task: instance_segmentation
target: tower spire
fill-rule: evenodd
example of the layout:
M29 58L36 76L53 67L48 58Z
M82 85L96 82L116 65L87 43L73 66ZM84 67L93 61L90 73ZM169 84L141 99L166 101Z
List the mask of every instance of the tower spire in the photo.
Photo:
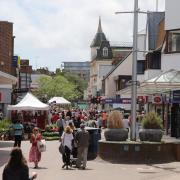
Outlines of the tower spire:
M98 33L102 33L101 18L99 15L99 22L98 29Z

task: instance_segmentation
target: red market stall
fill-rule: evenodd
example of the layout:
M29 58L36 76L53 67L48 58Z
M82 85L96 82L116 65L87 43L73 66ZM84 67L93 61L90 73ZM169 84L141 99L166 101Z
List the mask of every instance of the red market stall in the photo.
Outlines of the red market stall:
M14 105L9 105L7 109L11 111L12 112L11 114L15 119L18 113L21 113L22 117L22 123L32 123L36 124L36 126L42 129L44 129L47 121L48 115L49 105L43 103L39 100L33 95L31 93L27 93L25 96L18 104Z

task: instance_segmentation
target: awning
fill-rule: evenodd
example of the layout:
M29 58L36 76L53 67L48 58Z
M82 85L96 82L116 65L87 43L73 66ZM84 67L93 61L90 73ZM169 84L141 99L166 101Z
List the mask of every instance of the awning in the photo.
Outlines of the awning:
M26 95L18 104L14 105L8 105L8 108L6 109L11 110L49 110L49 106L47 104L43 103L39 100L33 95L31 93L27 93Z
M166 93L171 91L180 89L180 71L175 70L171 69L171 70L165 72L156 77L149 80L145 81L139 84L141 85L137 87L137 95L149 95L157 93ZM116 93L118 95L131 95L131 86L128 87L121 90Z
M54 101L54 103L62 105L71 104L71 102L70 102L64 98L62 97L55 97L51 98L48 102L49 103L53 103Z

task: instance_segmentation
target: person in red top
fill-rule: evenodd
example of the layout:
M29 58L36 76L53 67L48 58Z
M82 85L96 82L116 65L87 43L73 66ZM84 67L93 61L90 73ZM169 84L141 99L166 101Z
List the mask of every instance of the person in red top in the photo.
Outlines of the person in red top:
M107 116L106 111L103 111L102 114L102 124L105 129L107 125Z
M53 114L51 121L54 125L56 122L59 118L59 114L56 112L57 113Z
M29 162L33 162L35 166L34 168L38 168L38 164L41 159L41 152L39 152L37 144L39 140L40 141L42 138L42 136L39 132L39 130L36 126L33 130L33 132L31 136L30 141L32 144L31 149L30 147L29 158Z

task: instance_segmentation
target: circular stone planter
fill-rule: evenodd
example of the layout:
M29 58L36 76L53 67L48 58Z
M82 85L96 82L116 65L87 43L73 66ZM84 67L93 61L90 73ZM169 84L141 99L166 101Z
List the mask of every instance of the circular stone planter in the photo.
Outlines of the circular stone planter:
M129 130L125 129L121 128L123 129L106 129L104 133L104 134L106 141L126 141L128 138L128 131Z
M163 134L163 133L161 129L140 129L139 133L139 137L141 141L146 141L157 142L161 142L161 141Z

